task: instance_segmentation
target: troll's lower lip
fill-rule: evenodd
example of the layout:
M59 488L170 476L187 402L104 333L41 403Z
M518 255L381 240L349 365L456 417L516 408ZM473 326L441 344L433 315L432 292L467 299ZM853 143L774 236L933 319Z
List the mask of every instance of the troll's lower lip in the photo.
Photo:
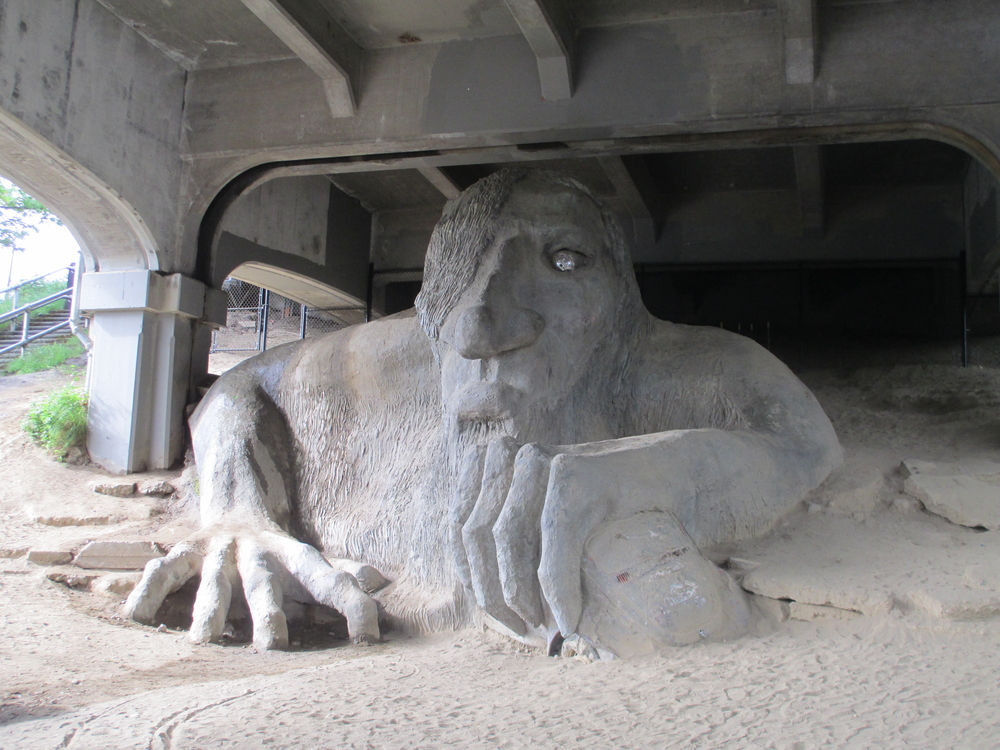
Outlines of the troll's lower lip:
M506 419L514 416L520 397L519 391L506 383L494 381L477 381L468 383L456 391L449 400L448 408L451 413L460 418L467 419Z

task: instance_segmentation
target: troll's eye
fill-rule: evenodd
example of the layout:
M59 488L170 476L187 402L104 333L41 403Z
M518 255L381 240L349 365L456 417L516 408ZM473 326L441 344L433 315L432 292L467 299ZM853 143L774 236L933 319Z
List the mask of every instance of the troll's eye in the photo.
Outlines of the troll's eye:
M573 271L581 267L584 263L584 256L575 251L563 248L555 252L551 258L552 265L558 270L564 272Z

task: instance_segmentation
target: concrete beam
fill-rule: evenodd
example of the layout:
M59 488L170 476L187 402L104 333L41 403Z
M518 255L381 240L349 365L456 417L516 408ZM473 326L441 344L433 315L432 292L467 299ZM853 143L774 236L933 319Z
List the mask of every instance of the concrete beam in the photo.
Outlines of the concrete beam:
M417 171L431 183L446 199L450 200L458 196L461 192L461 188L457 186L450 177L439 168L430 166L418 166Z
M536 57L543 100L558 100L571 98L573 92L572 73L572 54L574 30L567 14L557 0L504 0Z
M649 249L656 241L655 219L658 211L658 198L651 178L641 157L631 159L628 167L622 156L598 156L598 160L633 220L634 239L638 249Z
M360 49L334 19L323 12L321 6L297 0L242 0L245 6L250 10L304 62L322 81L330 111L334 118L351 117L356 113L356 102L350 72L360 54Z
M365 308L365 300L306 276L270 265L254 262L246 262L234 269L229 276L265 288L314 309L357 308Z
M817 69L818 28L816 0L780 0L784 49L785 82L789 84L804 84L813 82Z
M821 147L817 145L800 145L793 148L801 224L804 234L821 237L824 230L824 173Z

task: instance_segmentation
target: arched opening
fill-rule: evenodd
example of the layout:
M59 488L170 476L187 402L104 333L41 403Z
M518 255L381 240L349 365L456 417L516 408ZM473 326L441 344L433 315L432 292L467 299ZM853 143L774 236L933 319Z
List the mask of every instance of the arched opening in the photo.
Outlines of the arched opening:
M203 286L179 274L162 274L155 236L135 208L99 176L8 113L0 110L0 172L49 207L74 235L81 249L85 273L78 274L79 306L91 316L89 331L94 343L88 369L88 448L92 460L114 473L169 467L182 454L184 438L183 414L192 377L191 354L201 327L198 321L212 318L212 301Z
M61 365L67 360L78 361L89 342L76 307L81 252L72 234L43 204L11 182L0 177L0 318L0 368L7 373L31 373Z
M60 218L78 242L86 263L85 271L111 271L137 269L160 270L156 242L141 216L114 190L84 166L6 112L0 109L0 173L42 202Z
M220 374L248 357L282 344L323 334L365 321L372 315L369 304L326 284L293 272L258 262L246 262L234 269L221 285L227 299L227 325L213 332L208 372L212 374Z
M57 267L66 267L79 261L80 248L68 227L60 221L39 202L11 182L0 177L0 194L5 215L0 237L0 286L9 287L14 283L39 276Z

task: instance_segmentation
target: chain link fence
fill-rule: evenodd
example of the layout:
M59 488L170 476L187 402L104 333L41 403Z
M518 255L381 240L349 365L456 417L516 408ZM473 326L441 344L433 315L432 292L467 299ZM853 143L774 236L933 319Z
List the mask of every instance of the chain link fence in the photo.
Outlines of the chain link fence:
M311 308L266 289L232 278L226 278L222 288L228 295L227 325L213 333L212 354L225 353L244 356L226 358L229 366L252 355L291 341L320 335L366 321L366 311L364 307Z

